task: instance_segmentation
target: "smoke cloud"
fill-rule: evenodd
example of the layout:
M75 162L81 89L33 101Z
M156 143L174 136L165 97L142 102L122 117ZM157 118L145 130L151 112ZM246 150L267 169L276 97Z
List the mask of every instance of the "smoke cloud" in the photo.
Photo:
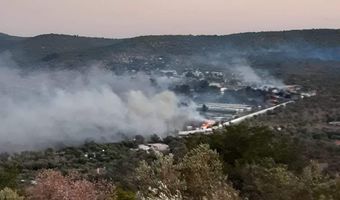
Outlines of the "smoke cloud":
M246 61L241 59L242 60L234 60L232 64L232 68L234 73L239 76L240 80L244 83L243 84L261 88L266 86L275 87L281 87L285 85L282 81L270 75L265 71L259 72L254 70Z
M162 87L154 87L147 76L143 74L138 74L134 76L118 76L109 71L95 67L83 72L69 70L48 72L25 72L9 65L8 60L0 59L0 151L16 151L40 149L53 146L61 143L65 145L74 145L82 143L86 138L101 142L119 141L123 137L136 135L165 134L182 128L185 121L200 118L193 107L179 107L180 99L174 93L164 89L168 80L161 79L157 80Z

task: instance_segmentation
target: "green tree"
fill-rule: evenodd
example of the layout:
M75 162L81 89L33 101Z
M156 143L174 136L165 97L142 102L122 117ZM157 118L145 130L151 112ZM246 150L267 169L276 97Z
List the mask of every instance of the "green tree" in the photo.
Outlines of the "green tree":
M125 190L123 188L119 187L116 190L116 196L117 200L135 200L136 198L136 194L134 192Z
M11 189L6 187L7 188L2 189L0 192L0 200L22 200L25 198L21 196L17 193L17 192Z
M140 191L141 199L171 199L175 200L188 199L199 200L203 199L230 200L239 199L238 192L228 185L222 170L222 163L220 162L218 153L210 149L208 145L201 145L190 151L179 163L175 163L174 160L173 155L164 156L163 154L158 155L157 159L150 164L142 161L136 172Z
M219 154L215 151L210 149L209 145L200 145L194 149L187 153L187 154L179 164L181 172L186 184L187 190L186 189L187 196L193 199L238 199L238 193L226 182L227 178L223 173L223 166L219 158Z
M150 137L150 142L153 143L158 143L162 142L162 138L160 137L156 134L152 134Z
M288 136L282 135L275 135L268 127L250 127L243 125L235 125L216 132L210 135L204 135L192 136L186 140L186 144L189 149L195 148L198 144L206 143L210 145L210 147L218 152L222 160L224 169L236 186L239 188L242 181L239 176L236 167L240 167L249 163L255 163L260 162L265 158L272 158L277 163L288 165L289 169L300 170L306 165L303 157L301 155L301 146L298 140L293 139Z
M184 184L182 180L180 180L181 175L176 164L175 166L173 155L164 156L163 154L159 154L156 159L150 165L146 161L142 161L139 166L136 170L136 177L139 187L141 196L145 198L150 197L157 198L155 197L160 197L166 195L169 199L178 195L180 191L184 190Z
M17 185L16 180L17 182L17 177L19 172L17 168L12 166L11 167L7 166L9 167L0 168L0 189L2 189L6 187L12 188L16 188Z
M257 199L270 200L274 199L281 200L293 200L297 199L302 200L311 200L309 199L321 200L325 199L330 200L335 200L340 198L338 190L340 186L338 180L331 178L322 172L319 166L316 162L311 162L308 166L304 168L302 174L297 174L290 170L285 165L277 164L269 160L266 162L260 164L262 165L256 164L249 165L243 170L247 171L243 175L245 187L243 188L244 195L251 199Z
M301 181L304 185L306 190L311 198L314 199L340 199L339 190L339 180L330 178L328 175L323 173L318 163L314 161L312 161L303 171L301 175Z
M300 183L299 178L292 173L284 166L278 166L271 168L267 168L257 165L252 165L254 166L249 166L248 170L250 171L250 176L252 180L252 183L255 190L250 197L250 199L254 199L254 195L257 191L260 195L260 199L267 200L290 200L301 199L297 198L299 193L303 189L303 185ZM252 184L248 183L248 187Z

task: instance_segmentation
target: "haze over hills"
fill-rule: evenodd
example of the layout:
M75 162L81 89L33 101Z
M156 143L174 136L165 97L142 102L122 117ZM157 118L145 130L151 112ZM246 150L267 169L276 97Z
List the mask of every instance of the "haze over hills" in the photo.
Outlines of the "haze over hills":
M11 36L4 34L0 34L0 52L8 52L18 64L26 68L34 66L66 67L78 67L93 61L99 61L113 69L122 67L138 69L149 68L174 68L193 67L191 62L186 62L186 60L193 59L197 61L197 57L208 59L212 57L216 60L217 58L221 60L239 58L246 59L250 62L256 64L261 64L270 62L279 62L287 60L297 60L312 59L326 61L340 61L340 29L314 29L312 30L300 30L277 32L244 33L221 36L193 36L189 35L185 36L175 35L169 36L146 36L124 39L116 39L94 38L67 35L49 34L26 38Z
M164 194L170 195L169 199L232 199L268 200L277 199L339 199L340 145L340 30L322 29L274 32L244 33L220 36L165 35L118 39L94 38L54 34L39 35L34 37L18 37L0 33L0 195L9 188L23 191L22 195L36 199L47 199L54 195L60 200L59 192L70 195L74 187L59 183L80 183L92 186L75 194L73 199L101 199L102 194L112 196L112 192L117 193L117 200L134 200L144 196L154 199L159 187L163 196L163 189L172 188L175 193L165 190ZM103 185L99 185L94 194L99 197L77 198L87 192L91 192L100 181L118 186L100 191ZM73 171L80 173L84 181L74 176L62 176Z

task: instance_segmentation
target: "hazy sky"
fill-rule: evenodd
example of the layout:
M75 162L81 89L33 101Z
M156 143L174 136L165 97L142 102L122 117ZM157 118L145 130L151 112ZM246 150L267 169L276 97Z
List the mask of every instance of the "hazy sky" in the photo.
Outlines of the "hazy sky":
M106 37L128 37L141 35L170 34L224 34L249 31L281 30L292 29L321 28L340 28L340 0L0 0L0 32L17 35L30 36L45 33L59 33Z

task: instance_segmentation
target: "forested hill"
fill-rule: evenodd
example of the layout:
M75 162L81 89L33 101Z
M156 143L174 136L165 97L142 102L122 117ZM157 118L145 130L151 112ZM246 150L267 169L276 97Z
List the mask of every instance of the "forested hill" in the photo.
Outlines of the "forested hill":
M0 34L0 51L9 53L20 64L24 66L35 65L49 65L53 66L62 63L66 63L70 66L77 66L92 61L100 60L112 67L122 66L140 68L147 62L148 66L161 68L166 67L179 67L173 65L173 58L181 60L196 56L206 56L217 55L228 59L236 56L248 59L254 63L259 62L277 61L289 59L297 60L310 59L332 61L340 61L340 29L316 29L314 30L301 30L273 32L244 33L221 36L193 36L189 35L183 36L147 36L125 39L116 39L94 38L76 36L53 34L49 34L26 38L11 36L4 34ZM161 61L157 58L162 57Z
M26 39L27 38L12 36L2 33L0 33L0 52L8 49L12 46Z

